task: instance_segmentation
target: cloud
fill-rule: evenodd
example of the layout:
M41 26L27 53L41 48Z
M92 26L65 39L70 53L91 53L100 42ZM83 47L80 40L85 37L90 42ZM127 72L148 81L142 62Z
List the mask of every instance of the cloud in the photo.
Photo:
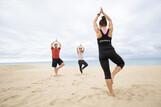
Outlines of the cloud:
M86 46L86 50L85 57L91 59L91 58L96 59L98 58L98 50L96 37L92 27L92 23L93 19L99 11L100 6L103 6L105 11L109 14L113 21L114 27L113 38L112 42L115 48L119 54L124 57L144 57L142 56L151 57L160 57L161 49L161 42L160 44L161 36L161 30L160 32L161 24L160 25L161 17L161 0L131 0L133 1L125 0L120 1L116 0L109 1L101 0L84 0L80 1L72 0L64 1L66 0L25 0L21 1L17 0L1 0L0 5L0 58L26 58L27 60L31 59L47 59L49 60L51 56L50 43L56 39L57 39L61 42L63 46L61 52L62 58L67 59L77 59L76 51L76 47L81 43Z

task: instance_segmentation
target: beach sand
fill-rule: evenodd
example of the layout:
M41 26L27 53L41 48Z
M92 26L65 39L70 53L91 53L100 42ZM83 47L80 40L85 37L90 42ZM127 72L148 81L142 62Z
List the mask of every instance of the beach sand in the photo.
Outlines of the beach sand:
M161 65L155 66L126 66L116 77L114 81L114 89L116 96L112 97L107 95L107 89L105 84L104 75L101 68L89 66L88 68L84 70L84 74L82 76L77 67L70 67L66 66L59 71L59 76L55 77L51 77L51 69L52 71L51 65L43 64L18 64L16 65L0 65L0 107L161 107Z

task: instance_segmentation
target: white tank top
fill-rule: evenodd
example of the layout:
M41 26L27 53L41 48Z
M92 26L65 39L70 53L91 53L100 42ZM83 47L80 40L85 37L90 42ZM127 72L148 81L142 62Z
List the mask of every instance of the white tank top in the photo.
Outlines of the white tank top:
M83 60L83 53L79 51L78 54L78 58L79 60Z

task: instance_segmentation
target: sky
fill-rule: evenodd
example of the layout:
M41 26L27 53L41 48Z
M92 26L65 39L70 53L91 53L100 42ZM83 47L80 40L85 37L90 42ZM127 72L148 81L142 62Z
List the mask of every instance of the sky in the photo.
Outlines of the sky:
M98 49L96 37L93 27L92 23L97 14L100 10L100 7L103 7L104 11L110 16L113 22L114 29L113 34L112 43L116 50L118 54L125 58L161 58L161 17L161 0L0 0L0 62L25 61L51 61L51 53L50 44L56 39L61 42L62 46L61 53L61 58L65 60L77 60L76 49L79 44L83 44L85 48L85 59L93 60L94 59L98 59Z

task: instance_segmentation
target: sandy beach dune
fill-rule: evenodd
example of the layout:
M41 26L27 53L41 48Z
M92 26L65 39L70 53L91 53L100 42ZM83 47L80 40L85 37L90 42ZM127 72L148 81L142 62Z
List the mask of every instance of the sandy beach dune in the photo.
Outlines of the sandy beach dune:
M106 87L102 70L98 67L89 67L85 70L85 74L81 75L77 67L69 67L65 66L59 73L61 74L55 78L50 76L52 68L46 64L18 64L16 65L0 65L0 107L99 107L157 107L161 107L161 66L126 66L116 77L114 83L114 88L116 96L112 97L108 96L106 92Z

